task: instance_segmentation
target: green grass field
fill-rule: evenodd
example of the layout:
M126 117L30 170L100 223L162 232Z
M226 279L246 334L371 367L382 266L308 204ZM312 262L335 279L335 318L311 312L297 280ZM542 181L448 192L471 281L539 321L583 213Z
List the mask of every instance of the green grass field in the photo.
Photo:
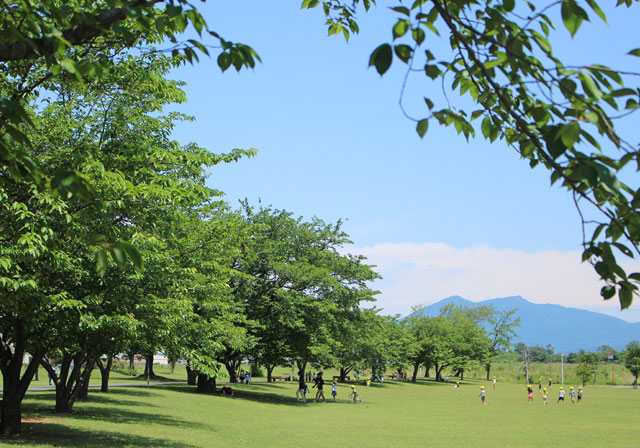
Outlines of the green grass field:
M24 434L19 437L0 440L2 446L48 447L52 446L129 447L223 447L230 446L261 447L336 447L369 446L377 447L422 446L526 447L546 445L556 447L636 447L640 445L640 390L604 387L587 387L581 405L555 404L558 387L554 387L547 407L536 393L535 405L528 405L524 385L499 383L495 392L487 382L465 381L458 390L453 385L423 381L414 384L389 381L384 386L358 387L363 402L355 404L348 401L349 385L339 385L337 402L301 404L295 401L296 383L238 385L234 397L195 394L192 387L181 385L149 387L114 388L107 395L92 390L87 401L77 403L73 415L52 413L54 395L51 391L29 392L24 407ZM481 406L478 395L481 384L487 387L487 406Z

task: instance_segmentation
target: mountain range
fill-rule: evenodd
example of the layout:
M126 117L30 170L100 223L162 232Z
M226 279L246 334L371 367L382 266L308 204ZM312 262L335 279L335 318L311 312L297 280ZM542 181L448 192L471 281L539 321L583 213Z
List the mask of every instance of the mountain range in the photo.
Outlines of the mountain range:
M566 354L582 350L595 351L600 345L608 345L617 350L622 350L627 343L633 340L640 340L640 323L631 323L605 314L574 308L551 304L534 304L519 296L491 299L474 303L459 296L451 296L424 308L421 312L433 316L438 315L443 307L451 303L464 307L473 307L485 305L490 305L498 311L502 312L513 309L517 309L515 316L520 317L520 327L516 328L516 336L512 343L522 342L529 346L539 345L545 347L549 344L553 346L554 352Z

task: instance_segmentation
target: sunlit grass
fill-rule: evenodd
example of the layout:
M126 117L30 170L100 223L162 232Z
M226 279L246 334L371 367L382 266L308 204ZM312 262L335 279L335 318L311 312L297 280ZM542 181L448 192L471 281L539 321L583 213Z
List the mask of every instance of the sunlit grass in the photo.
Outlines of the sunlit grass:
M295 401L296 383L237 385L235 397L196 394L193 387L181 385L153 387L115 388L107 395L92 390L89 400L76 404L76 413L69 415L52 413L53 392L29 392L25 405L25 435L19 438L2 440L0 444L29 446L208 447L212 446L281 447L369 446L378 447L405 446L539 446L543 445L592 447L613 446L639 446L640 430L637 424L640 413L640 391L605 387L587 387L581 405L556 404L558 385L554 386L547 407L536 393L534 405L528 405L524 385L500 383L495 391L487 382L465 381L459 390L452 385L423 381L416 384L389 381L383 386L357 387L363 403L353 404L348 398L350 385L339 385L337 402L301 404ZM487 406L480 406L479 385L487 387ZM325 394L330 396L330 386Z

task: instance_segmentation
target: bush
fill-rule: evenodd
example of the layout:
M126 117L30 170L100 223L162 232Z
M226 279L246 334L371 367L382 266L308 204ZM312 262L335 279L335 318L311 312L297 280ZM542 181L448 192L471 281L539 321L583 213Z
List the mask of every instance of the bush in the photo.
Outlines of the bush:
M250 367L250 372L251 370L252 377L263 377L265 376L265 372L263 368L260 365L256 364L252 364Z

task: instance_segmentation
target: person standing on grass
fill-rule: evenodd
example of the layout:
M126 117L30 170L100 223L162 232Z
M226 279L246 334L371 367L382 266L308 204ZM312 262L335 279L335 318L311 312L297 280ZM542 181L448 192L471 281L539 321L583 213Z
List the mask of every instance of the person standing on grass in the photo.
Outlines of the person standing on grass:
M353 400L354 403L360 402L361 401L359 397L358 396L355 385L351 385L351 392L350 396Z
M564 389L563 387L560 387L558 401L557 399L557 403L560 403L562 401L564 403L565 394Z
M544 405L547 405L548 396L547 389L545 388L543 388L542 393L543 401Z
M296 397L298 402L303 401L301 402L306 403L306 392L307 386L305 382L304 376L299 374L299 387L297 391L296 392ZM302 400L299 398L302 397Z
M495 391L496 387L497 380L495 376L493 376L493 388Z
M245 381L247 385L249 384L250 380L250 373L251 372L247 371L245 373Z
M528 398L528 404L533 404L534 402L534 396L532 387L529 383L527 386Z
M583 389L582 386L579 386L578 392L577 395L577 401L578 403L581 402L582 397L583 393Z
M336 402L337 390L337 386L335 378L332 383L332 390L331 394L333 398L333 401Z
M241 369L239 375L240 382L241 384L244 383L245 377L245 373L244 369Z
M320 398L321 397L323 402L325 402L326 401L323 390L324 381L322 377L322 372L318 372L316 376L315 381L313 388L317 388L317 390L315 399L316 403Z
M552 389L552 380L550 377L548 380L548 388L550 392Z
M571 385L569 392L572 404L576 404L576 394L574 389Z
M539 392L542 393L542 379L540 376L538 385L539 387Z
M480 396L482 405L486 405L486 392L484 386L481 386Z

